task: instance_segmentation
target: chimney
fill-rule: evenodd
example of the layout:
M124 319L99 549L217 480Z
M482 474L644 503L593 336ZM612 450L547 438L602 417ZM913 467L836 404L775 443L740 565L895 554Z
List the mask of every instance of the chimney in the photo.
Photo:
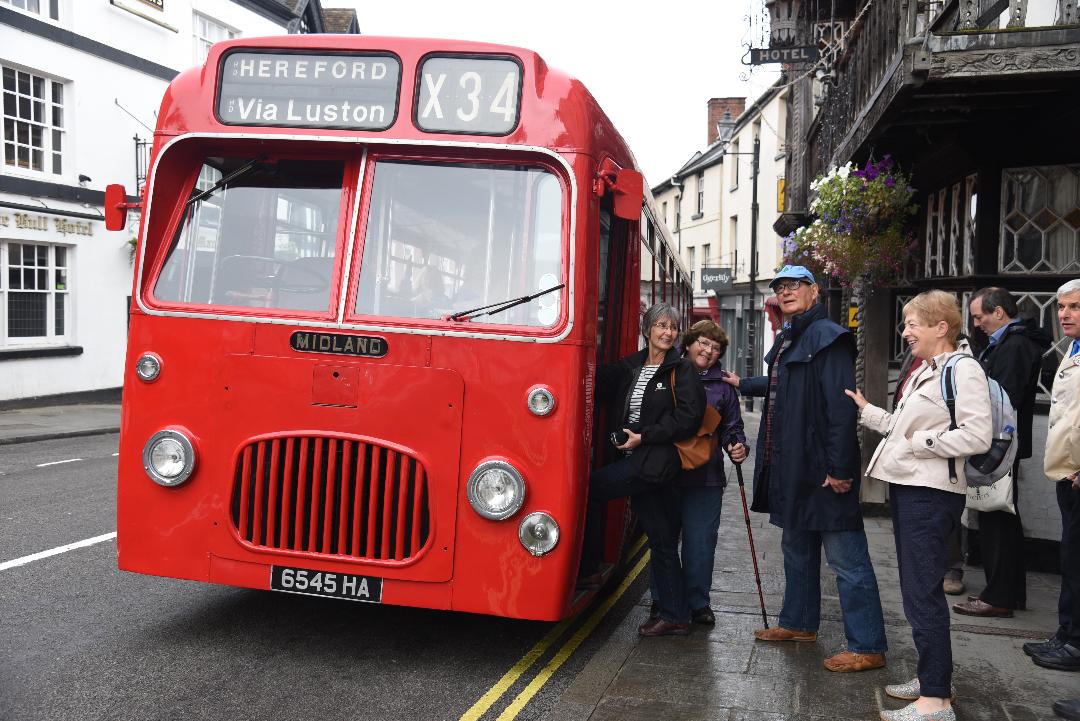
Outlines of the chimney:
M707 145L711 145L719 139L718 122L725 120L733 121L745 111L746 98L728 97L726 98L713 98L708 101L708 140Z

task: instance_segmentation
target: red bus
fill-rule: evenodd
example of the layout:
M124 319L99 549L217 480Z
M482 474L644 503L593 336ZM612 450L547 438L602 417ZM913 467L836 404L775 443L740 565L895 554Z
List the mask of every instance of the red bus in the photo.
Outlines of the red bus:
M622 138L583 85L524 49L480 43L332 35L230 40L213 47L204 67L183 72L170 84L161 105L142 208L124 386L118 493L118 560L124 570L245 587L542 620L563 619L589 599L575 588L589 472L603 445L591 387L596 366L637 349L639 312L654 301L667 300L688 318L692 293L683 267ZM624 504L611 504L607 561L616 564L626 529ZM111 185L107 213L111 228L124 221L123 188Z

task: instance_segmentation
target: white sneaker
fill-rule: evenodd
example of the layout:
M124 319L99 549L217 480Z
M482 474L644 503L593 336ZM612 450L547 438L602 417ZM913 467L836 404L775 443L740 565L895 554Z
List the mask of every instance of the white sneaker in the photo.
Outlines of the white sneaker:
M912 703L901 709L893 711L882 711L880 714L881 721L956 721L956 714L951 706L929 714L920 714L917 710L914 703Z
M900 684L887 685L885 688L886 695L897 699L913 701L917 699L921 696L921 686L917 677L908 682ZM950 700L955 701L956 697L956 691L955 686L950 686L951 696Z

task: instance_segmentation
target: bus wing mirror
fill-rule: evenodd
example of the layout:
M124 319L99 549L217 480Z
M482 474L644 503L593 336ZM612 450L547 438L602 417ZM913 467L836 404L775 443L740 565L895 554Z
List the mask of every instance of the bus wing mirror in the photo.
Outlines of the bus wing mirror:
M127 211L132 208L141 207L141 203L127 203L127 196L125 187L121 184L111 184L106 187L104 205L105 222L107 230L113 231L122 230L126 227L127 219Z
M614 186L614 211L616 216L628 220L636 220L640 218L643 199L644 181L641 173L631 169L619 169L616 174Z

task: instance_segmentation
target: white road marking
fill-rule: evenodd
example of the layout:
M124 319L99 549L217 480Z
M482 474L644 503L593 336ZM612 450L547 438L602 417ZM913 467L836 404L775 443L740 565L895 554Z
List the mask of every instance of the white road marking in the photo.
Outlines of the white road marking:
M114 539L117 535L116 531L109 533L68 544L44 551L0 563L0 571L28 564L32 562L80 548L90 546L102 542Z
M43 467L74 462L85 460L81 458L72 458L74 459L69 459L58 461L36 464L36 467Z

